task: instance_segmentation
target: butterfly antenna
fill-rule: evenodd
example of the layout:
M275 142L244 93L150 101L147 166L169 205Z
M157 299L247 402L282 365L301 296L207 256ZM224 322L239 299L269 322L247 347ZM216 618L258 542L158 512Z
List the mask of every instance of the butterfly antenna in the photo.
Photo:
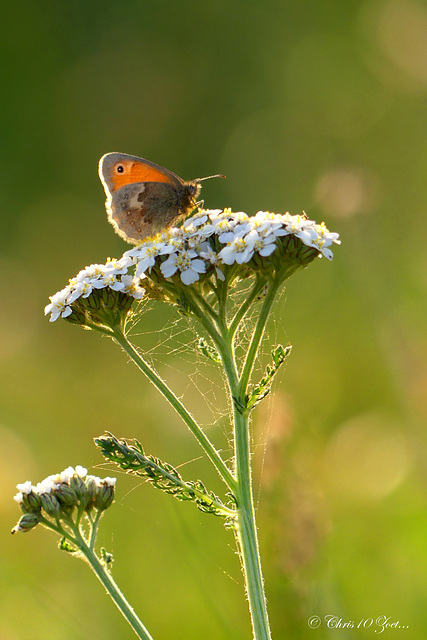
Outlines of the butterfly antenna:
M226 176L222 174L214 174L216 175L206 176L208 177L199 178L194 181L198 183L208 179L215 178L226 178Z

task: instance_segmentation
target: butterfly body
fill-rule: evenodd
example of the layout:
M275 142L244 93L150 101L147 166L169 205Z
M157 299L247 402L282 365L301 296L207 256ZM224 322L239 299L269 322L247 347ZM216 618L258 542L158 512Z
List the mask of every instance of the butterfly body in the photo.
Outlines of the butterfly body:
M190 214L197 204L196 200L200 192L202 178L186 182L172 172L150 161L134 156L118 153L108 153L102 157L99 163L99 175L107 196L106 207L109 220L118 234L128 242L137 243L146 237L151 236L172 225Z

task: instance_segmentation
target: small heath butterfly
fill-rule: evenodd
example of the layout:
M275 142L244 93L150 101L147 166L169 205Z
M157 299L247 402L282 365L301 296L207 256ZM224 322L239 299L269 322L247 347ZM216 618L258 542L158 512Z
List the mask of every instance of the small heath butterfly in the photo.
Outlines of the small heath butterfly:
M196 201L201 189L200 181L215 177L226 177L221 175L210 176L189 181L185 181L172 172L154 163L136 156L119 153L108 153L101 158L99 164L99 175L107 196L106 205L108 218L117 233L128 243L137 243L141 240L171 226L188 215L197 205Z

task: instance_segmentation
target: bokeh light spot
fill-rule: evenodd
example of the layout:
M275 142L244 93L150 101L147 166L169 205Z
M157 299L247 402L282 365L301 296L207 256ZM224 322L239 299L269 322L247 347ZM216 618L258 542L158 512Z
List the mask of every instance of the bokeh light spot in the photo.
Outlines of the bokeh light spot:
M373 414L359 416L349 421L334 435L326 449L323 460L323 469L330 492L334 491L338 497L356 498L362 500L377 500L386 496L399 486L404 479L409 467L409 450L403 434L399 428L384 416Z
M406 0L392 0L382 5L378 15L377 32L378 44L389 59L406 74L419 83L427 86L427 9L419 3Z
M319 177L315 186L314 193L315 200L328 215L332 215L336 217L343 218L351 217L358 214L370 212L378 202L378 187L376 181L372 175L361 169L357 168L336 168L325 172Z

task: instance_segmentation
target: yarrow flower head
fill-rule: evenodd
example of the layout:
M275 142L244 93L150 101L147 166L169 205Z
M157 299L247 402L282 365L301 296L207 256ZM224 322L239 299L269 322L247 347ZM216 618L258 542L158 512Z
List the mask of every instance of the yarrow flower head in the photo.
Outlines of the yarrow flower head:
M123 324L135 300L154 298L182 305L188 287L197 287L203 292L207 284L211 287L225 281L229 284L257 274L270 281L274 278L283 281L297 269L304 267L317 257L333 258L331 244L340 244L338 233L329 232L324 223L318 224L304 215L277 214L261 210L251 218L245 213L225 210L200 210L180 227L167 229L153 237L146 238L133 248L125 252L120 260L110 260L105 264L95 264L85 268L63 289L50 298L51 302L45 309L52 322L61 317L87 328L105 325L111 327L114 322Z
M50 303L44 308L45 315L50 314L50 321L54 322L61 317L73 323L88 328L107 326L117 323L121 324L125 322L134 301L143 298L145 291L140 285L140 278L132 276L127 274L128 270L129 259L123 257L122 260L110 260L105 264L93 264L80 271L77 276L71 279L66 287L57 293L50 297Z
M51 475L35 485L28 481L17 485L18 492L13 498L19 505L23 514L16 526L12 529L12 533L28 531L40 523L48 527L54 528L52 518L57 528L62 518L69 525L74 514L88 513L93 510L101 512L108 508L113 502L116 479L107 477L103 479L95 476L88 475L86 468L79 465L74 468L70 467L59 473Z

